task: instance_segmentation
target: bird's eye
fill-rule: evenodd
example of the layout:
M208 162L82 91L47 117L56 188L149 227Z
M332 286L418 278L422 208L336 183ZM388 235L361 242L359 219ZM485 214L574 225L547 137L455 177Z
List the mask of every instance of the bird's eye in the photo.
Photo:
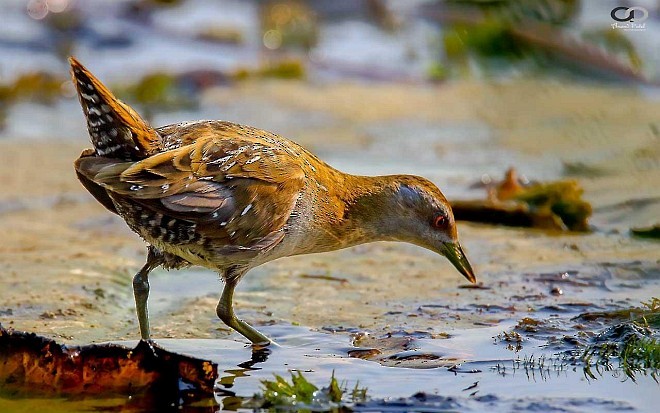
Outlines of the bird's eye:
M448 219L447 216L442 213L437 213L433 219L433 227L440 229L442 229L446 227L448 223Z

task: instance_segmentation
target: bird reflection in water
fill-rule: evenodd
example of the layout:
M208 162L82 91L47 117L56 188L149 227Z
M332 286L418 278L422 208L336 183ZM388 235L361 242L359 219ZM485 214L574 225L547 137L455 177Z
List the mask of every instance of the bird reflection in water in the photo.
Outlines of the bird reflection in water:
M234 385L236 379L240 377L250 377L249 371L261 370L261 367L253 367L258 364L266 362L272 353L271 349L263 347L261 348L253 347L250 360L241 363L235 368L224 370L225 375L221 376L216 385L215 392L216 399L222 403L223 409L228 410L235 410L242 405L243 398L236 396L236 393L230 390Z

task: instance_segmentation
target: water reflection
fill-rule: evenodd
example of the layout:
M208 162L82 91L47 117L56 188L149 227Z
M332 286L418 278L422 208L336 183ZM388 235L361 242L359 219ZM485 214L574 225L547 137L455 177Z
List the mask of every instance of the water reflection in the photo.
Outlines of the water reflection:
M553 408L561 408L582 403L589 409L594 409L612 399L614 394L657 394L654 380L645 380L621 382L619 374L601 374L594 378L585 376L583 366L567 355L546 349L544 341L527 338L520 353L513 353L500 344L492 341L498 332L512 328L513 324L503 323L494 327L452 331L449 339L410 339L409 354L433 364L430 368L412 370L406 367L389 367L376 359L372 361L348 357L349 352L355 350L350 335L321 333L294 326L265 326L263 330L280 344L276 347L254 350L248 345L225 340L157 340L167 349L211 359L219 365L218 370L223 372L217 384L216 401L225 409L234 411L261 389L260 380L270 380L277 374L288 377L287 371L301 371L309 381L322 388L334 371L340 380L346 380L349 389L358 381L372 399L371 408L377 403L384 408L382 397L392 401L400 397L412 406L424 404L412 395L417 393L429 395L429 400L439 397L450 398L462 408L481 410L489 403L505 408L521 403L529 405L535 402L544 403ZM621 396L616 405L638 411L646 411L640 399ZM588 397L580 388L584 382L590 383ZM402 355L395 353L393 361Z
M220 397L227 396L235 396L236 394L230 390L234 385L236 378L249 376L247 372L260 370L260 367L252 367L256 364L266 362L269 356L273 352L269 349L265 348L259 349L252 349L252 355L250 360L237 364L238 369L228 369L223 371L228 375L223 375L219 378L217 383L218 385L216 395Z

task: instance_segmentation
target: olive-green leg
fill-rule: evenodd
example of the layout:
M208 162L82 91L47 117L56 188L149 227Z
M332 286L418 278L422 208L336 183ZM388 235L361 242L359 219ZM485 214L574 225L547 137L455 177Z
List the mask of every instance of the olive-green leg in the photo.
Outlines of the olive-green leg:
M240 277L236 277L234 273L228 272L226 278L226 283L220 300L216 308L216 312L218 316L224 323L238 332L249 340L256 346L267 346L272 343L269 338L262 334L245 322L237 318L233 310L233 297L234 291Z
M150 246L147 258L147 262L133 278L133 289L136 306L136 310L139 323L140 333L143 340L150 340L150 328L149 324L147 303L150 287L148 277L149 273L155 268L162 263L162 255L158 253L152 248Z

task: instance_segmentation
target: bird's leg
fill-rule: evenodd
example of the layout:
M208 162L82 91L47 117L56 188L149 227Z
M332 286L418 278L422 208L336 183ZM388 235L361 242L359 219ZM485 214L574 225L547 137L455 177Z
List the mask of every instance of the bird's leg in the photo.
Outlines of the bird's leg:
M266 346L270 344L271 340L259 332L244 321L237 318L233 310L233 293L240 277L230 270L227 274L225 286L220 300L216 308L216 312L219 318L226 324L241 334L249 340L256 346Z
M149 273L155 268L162 263L162 256L154 247L149 247L147 259L147 262L133 278L133 289L141 337L144 340L150 340L150 331L148 315L147 303L150 287L148 277Z

